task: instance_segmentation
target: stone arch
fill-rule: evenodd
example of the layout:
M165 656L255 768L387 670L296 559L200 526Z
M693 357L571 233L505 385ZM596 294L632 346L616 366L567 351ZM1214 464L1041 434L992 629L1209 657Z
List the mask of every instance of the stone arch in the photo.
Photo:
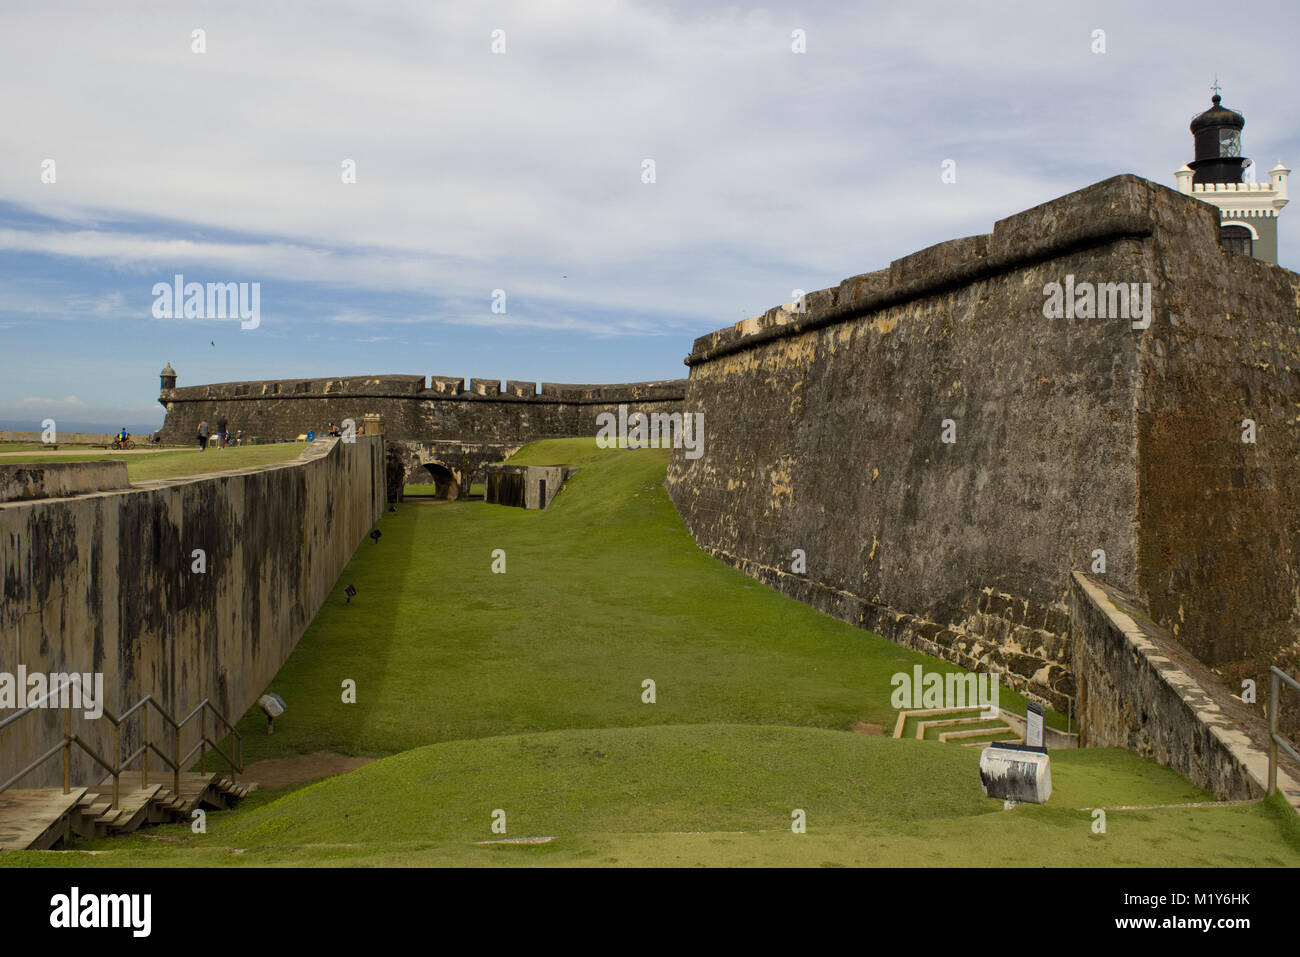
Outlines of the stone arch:
M423 471L437 488L437 498L453 500L458 499L461 495L461 481L456 472L444 464L434 461L422 462L416 473Z
M1257 229L1250 223L1242 220L1232 219L1226 219L1221 222L1221 228L1229 226L1238 226L1243 227L1249 232L1252 239L1256 241L1260 238Z

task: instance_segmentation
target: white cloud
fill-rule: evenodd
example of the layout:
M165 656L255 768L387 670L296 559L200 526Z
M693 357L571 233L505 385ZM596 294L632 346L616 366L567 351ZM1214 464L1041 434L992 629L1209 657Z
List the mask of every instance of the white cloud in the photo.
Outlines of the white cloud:
M18 407L26 409L40 409L47 410L51 413L59 411L80 410L86 408L86 403L73 394L60 399L37 397L26 397L19 400L14 404Z
M421 293L451 304L436 321L625 334L715 328L788 299L790 289L826 286L943 239L989 230L993 221L1116 172L1132 170L1166 181L1191 150L1184 121L1200 104L1208 3L1183 7L1178 18L1120 3L1103 3L1077 13L1051 4L1015 2L984 10L958 1L891 9L813 4L795 11L576 0L563 4L379 4L358 0L299 6L236 1L202 11L209 52L189 52L195 12L165 4L132 16L95 2L10 8L0 40L0 91L8 116L0 128L0 198L72 224L71 228L0 230L0 252L38 251L152 275L184 267L222 274L201 279L283 279L351 288ZM1231 82L1260 96L1259 111L1292 115L1267 99L1289 74L1293 11L1277 10L1273 30L1250 32L1251 56ZM498 286L511 293L512 313L498 318L480 306ZM1096 25L1108 28L1109 54L1087 53ZM39 183L39 162L48 156L58 163L57 185ZM939 162L957 159L958 184L940 187ZM790 29L807 29L808 54L790 53ZM490 54L489 32L507 30L507 54ZM359 164L356 185L339 182L344 158ZM640 163L655 158L659 181L641 184ZM592 324L570 315L594 309L619 317ZM1260 156L1283 152L1282 143L1259 143Z

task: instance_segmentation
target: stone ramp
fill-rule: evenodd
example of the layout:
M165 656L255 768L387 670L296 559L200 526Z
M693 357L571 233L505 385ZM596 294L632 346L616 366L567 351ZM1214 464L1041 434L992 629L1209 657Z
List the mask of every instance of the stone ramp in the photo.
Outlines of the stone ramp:
M1076 571L1071 574L1070 597L1075 633L1074 670L1081 683L1081 714L1085 717L1082 745L1097 747L1121 746L1172 769L1222 800L1259 800L1267 790L1269 734L1266 708L1260 703L1247 705L1221 676L1202 663L1166 629L1154 622L1136 599L1112 585ZM1300 813L1300 765L1279 749L1277 787L1286 800Z

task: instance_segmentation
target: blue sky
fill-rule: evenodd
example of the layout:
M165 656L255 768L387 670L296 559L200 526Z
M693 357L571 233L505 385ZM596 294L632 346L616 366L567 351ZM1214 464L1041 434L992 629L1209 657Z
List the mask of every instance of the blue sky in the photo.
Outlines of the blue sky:
M615 3L367 3L6 3L0 13L0 95L6 105L0 165L0 420L37 424L41 418L159 426L158 370L171 361L183 385L243 379L393 373L577 382L614 382L679 377L693 338L791 299L792 289L819 289L944 239L990 231L993 221L1123 171L1174 186L1173 170L1193 156L1188 125L1217 73L1226 104L1245 113L1244 151L1265 171L1278 160L1300 165L1295 45L1300 13L1282 4L1254 16L1206 3L972 3L728 5ZM153 285L179 273L189 281L261 283L261 324L153 318ZM1300 265L1300 213L1285 209L1279 224L1282 265ZM956 160L957 182L940 183L943 160ZM341 163L356 161L357 183L341 183ZM493 289L506 291L506 314L491 312ZM807 53L791 53L794 29L805 30ZM505 54L491 52L492 30L505 31ZM205 30L206 53L192 53L193 30ZM1106 53L1091 52L1095 29L1105 30ZM643 160L654 159L656 182L642 183ZM41 182L44 160L55 160L55 183Z

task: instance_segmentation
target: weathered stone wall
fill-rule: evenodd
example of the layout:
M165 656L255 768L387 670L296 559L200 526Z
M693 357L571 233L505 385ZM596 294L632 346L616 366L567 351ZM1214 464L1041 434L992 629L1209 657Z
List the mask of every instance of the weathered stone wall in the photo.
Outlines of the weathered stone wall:
M425 442L389 442L388 451L389 457L402 472L402 486L416 484L438 484L441 490L444 478L440 470L445 470L454 483L454 493L445 497L460 498L467 497L473 484L485 482L487 465L504 461L521 448L524 443L466 442L451 440ZM396 493L390 490L390 501L402 501L400 488Z
M168 412L162 440L178 444L193 443L199 421L206 420L212 428L223 414L232 430L243 429L246 440L273 441L292 439L311 430L321 433L328 423L351 418L360 426L364 414L380 414L389 441L425 442L439 440L522 445L538 439L596 435L596 415L625 403L647 412L680 412L685 380L597 386L543 383L540 393L534 383L506 382L472 378L466 390L463 380L434 375L428 388L423 376L383 376L212 384L163 390L160 400Z
M1222 249L1207 229L1159 230L1155 238L1161 254L1158 280L1167 291L1168 310L1141 341L1142 389L1136 397L1140 541L1137 592L1154 619L1237 687L1248 677L1264 690L1269 663L1300 675L1300 274ZM1284 726L1300 728L1300 711L1291 695L1284 704ZM1255 442L1243 442L1247 418L1254 423Z
M90 492L126 488L130 485L125 461L102 461L51 463L0 464L0 502L68 496Z
M1130 184L1121 179L998 222L993 234L940 245L808 297L805 315L782 309L696 341L685 410L704 412L705 453L694 461L675 451L667 474L670 494L701 545L795 597L912 647L973 667L997 666L1012 685L1063 710L1073 690L1068 671L1065 570L1104 547L1114 575L1132 585L1135 573L1132 396L1137 380L1137 335L1118 322L1064 322L1043 319L1043 286L1070 273L1139 281L1149 270L1141 234L1149 225L1116 205ZM792 572L794 549L807 553L807 572ZM941 442L944 419L956 425L956 443Z
M15 673L20 662L31 672L103 672L108 708L118 713L150 692L172 713L183 715L206 696L233 721L252 705L292 650L358 545L385 509L383 439L365 435L352 444L320 440L295 463L193 479L144 482L128 490L0 504L0 671ZM61 738L62 713L31 714L0 734L0 781ZM113 754L107 724L74 717L74 732L98 744L103 754ZM60 782L62 764L56 759L21 782L28 787ZM85 757L78 756L74 782L100 779ZM127 754L138 746L139 726L133 721L126 730ZM206 551L206 574L193 572L194 549ZM187 734L183 751L198 739Z
M487 467L486 472L485 497L486 503L528 509L544 509L548 507L569 477L576 472L577 468L562 466L530 466L498 464Z
M897 641L970 667L998 668L1014 687L1063 710L1074 692L1065 601L1071 568L1093 568L1095 550L1105 550L1106 580L1142 597L1160 622L1180 622L1182 640L1209 663L1264 659L1295 653L1300 527L1297 487L1297 275L1226 251L1218 245L1217 213L1204 203L1132 176L1119 176L998 222L992 234L941 244L808 296L804 314L782 307L695 341L684 411L704 413L705 453L694 461L675 451L667 486L687 526L704 548L787 593ZM1129 318L1044 318L1046 283L1151 283L1151 328L1134 329ZM1244 410L1254 409L1272 444L1240 448L1230 443ZM955 444L940 441L944 419L955 426ZM806 572L794 570L795 549L806 552Z
M1267 730L1261 706L1245 706L1165 630L1153 623L1142 609L1118 591L1075 572L1071 577L1069 598L1074 670L1077 679L1081 747L1124 747L1175 770L1224 801L1262 798L1267 786ZM1292 804L1300 808L1300 777L1294 763L1286 759L1279 772L1278 785Z

